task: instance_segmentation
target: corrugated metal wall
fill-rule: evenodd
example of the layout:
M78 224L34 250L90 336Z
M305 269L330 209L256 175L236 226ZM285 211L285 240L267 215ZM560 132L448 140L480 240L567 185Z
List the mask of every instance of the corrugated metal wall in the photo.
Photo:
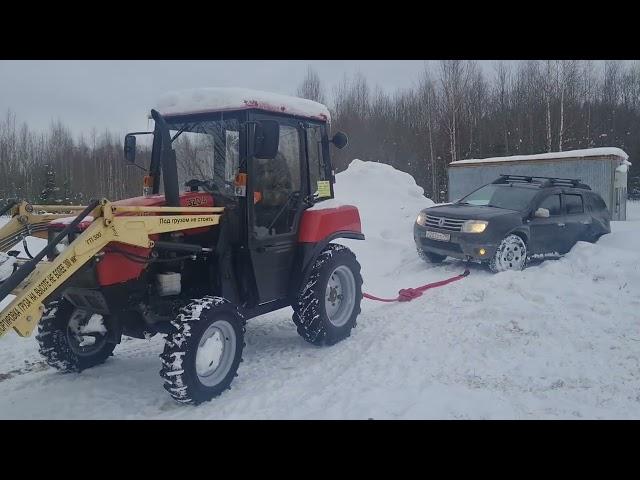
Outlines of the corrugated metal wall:
M452 166L448 168L449 188L449 201L457 200L479 187L493 181L501 174L524 175L537 175L541 176L580 179L602 196L614 219L624 220L626 209L624 203L616 208L616 193L614 187L614 173L618 163L617 159L609 157L595 158L591 157L587 159L561 159L550 161L543 161L527 160L519 162L490 163L484 164L480 163L461 166ZM626 203L626 195L621 202Z

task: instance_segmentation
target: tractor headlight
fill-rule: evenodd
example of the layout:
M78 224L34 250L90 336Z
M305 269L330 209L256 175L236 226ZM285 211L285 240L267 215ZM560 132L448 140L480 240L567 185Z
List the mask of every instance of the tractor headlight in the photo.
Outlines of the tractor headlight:
M418 225L425 226L426 224L426 220L427 216L426 213L422 212L420 212L417 217L416 222Z
M488 221L474 220L467 220L462 226L462 232L469 233L481 233L485 231L488 225Z

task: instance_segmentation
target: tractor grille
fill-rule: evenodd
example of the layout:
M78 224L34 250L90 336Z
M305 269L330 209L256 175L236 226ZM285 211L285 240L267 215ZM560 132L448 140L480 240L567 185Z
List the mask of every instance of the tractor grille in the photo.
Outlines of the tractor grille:
M461 231L462 225L466 220L432 216L427 214L425 226L438 229L458 232ZM442 226L439 222L443 221Z

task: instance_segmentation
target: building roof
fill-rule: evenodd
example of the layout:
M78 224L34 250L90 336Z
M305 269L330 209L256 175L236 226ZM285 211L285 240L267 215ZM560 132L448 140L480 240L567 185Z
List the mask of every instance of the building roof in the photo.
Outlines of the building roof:
M163 115L172 116L187 114L254 109L287 114L306 118L330 122L330 114L328 108L324 105L307 99L243 88L202 88L168 92L159 98L156 109Z
M556 160L569 158L574 159L581 158L604 157L613 157L613 159L617 159L620 164L624 164L628 160L628 155L622 149L613 147L603 147L601 148L596 148L566 151L560 152L553 152L530 155L522 155L502 157L496 157L480 159L472 159L456 161L449 164L451 166L461 166L477 164L507 162L514 162L544 160Z

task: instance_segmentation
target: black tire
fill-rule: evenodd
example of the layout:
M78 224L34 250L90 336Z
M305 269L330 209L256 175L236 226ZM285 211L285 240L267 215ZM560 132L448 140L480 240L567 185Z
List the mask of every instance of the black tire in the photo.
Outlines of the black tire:
M357 317L361 311L360 304L362 297L362 278L360 272L361 268L353 252L345 246L337 244L329 244L320 254L313 264L311 273L303 289L292 306L294 310L293 319L299 333L305 341L315 345L332 345L350 336L351 331L356 325ZM333 323L327 313L325 297L330 277L339 267L346 267L353 277L353 305L352 310L346 321L337 325ZM343 318L347 318L346 312Z
M418 255L421 259L427 263L431 263L435 264L443 262L447 257L442 255L440 255L430 252L425 251L421 248L418 247L417 250Z
M174 399L182 403L197 404L213 399L229 388L237 374L237 370L242 359L242 353L244 346L245 320L234 305L227 300L219 297L208 296L194 301L180 310L180 314L170 323L174 330L167 335L164 350L161 355L162 367L160 374L165 382L164 387ZM208 377L199 377L197 364L199 345L204 335L211 328L220 332L220 336L224 337L224 345L219 358L221 362L210 374L212 383L206 384ZM222 366L223 370L218 371Z
M510 270L523 270L527 266L529 259L526 242L519 236L515 234L510 234L503 239L499 245L494 255L488 263L489 268L493 273L497 273Z
M77 310L72 304L63 299L49 304L46 308L38 326L38 331L36 338L39 345L39 351L49 365L64 373L78 372L103 363L111 356L116 344L108 341L109 334L97 336L94 344L90 347L81 347L74 343L74 338L69 326L71 318ZM110 326L108 317L104 317L104 325L108 330Z

